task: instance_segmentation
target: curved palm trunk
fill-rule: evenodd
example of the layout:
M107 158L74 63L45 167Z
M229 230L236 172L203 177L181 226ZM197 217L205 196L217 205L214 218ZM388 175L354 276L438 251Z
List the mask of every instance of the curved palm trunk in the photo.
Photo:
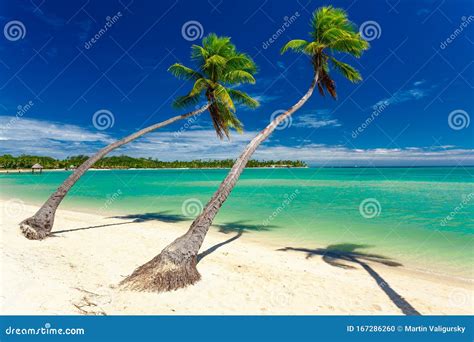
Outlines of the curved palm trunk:
M68 192L80 178L93 164L112 151L150 132L168 125L176 121L184 119L202 113L210 106L208 104L196 110L185 114L176 116L164 121L145 128L139 131L113 143L103 148L88 159L81 165L65 180L36 213L34 216L26 219L20 223L20 228L22 232L28 239L37 240L43 239L49 235L54 223L55 213L57 208Z
M275 129L280 123L300 108L311 96L318 81L318 73L316 73L306 94L294 105L284 113L277 117L248 144L244 151L236 161L228 174L202 212L194 221L188 231L169 245L157 256L145 264L139 267L128 277L120 283L124 288L141 291L168 291L178 289L194 283L200 279L200 275L196 268L198 252L211 225L215 216L233 189L248 161L258 147Z

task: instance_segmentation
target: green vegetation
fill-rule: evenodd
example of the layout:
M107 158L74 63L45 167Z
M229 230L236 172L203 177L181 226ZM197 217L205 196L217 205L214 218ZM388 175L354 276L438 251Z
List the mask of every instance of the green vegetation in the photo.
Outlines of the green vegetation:
M135 158L123 155L117 156L105 157L97 162L93 167L105 169L108 168L116 169L139 168L231 168L235 161L231 159L219 160L204 160L182 161L161 161L156 159L146 158ZM84 155L73 156L63 160L60 160L49 157L28 155L23 155L16 157L7 154L0 156L0 169L14 169L29 168L36 163L40 164L46 169L55 169L68 168L81 165L89 157ZM306 163L299 161L282 160L274 161L273 160L265 161L250 160L247 167L270 167L275 166L286 167L307 167Z
M197 68L195 70L178 63L172 65L168 70L176 77L194 82L192 90L186 95L179 97L174 103L175 107L180 108L197 105L203 97L207 100L212 121L217 134L220 138L229 137L229 128L234 128L237 132L242 132L243 126L236 115L236 104L254 109L260 104L245 92L234 88L238 85L249 83L254 85L255 81L254 75L257 71L257 66L249 55L239 52L231 42L229 37L219 37L212 33L202 39L202 46L196 45L191 46L191 58Z
M308 55L311 59L314 69L319 75L317 84L319 92L323 96L328 92L335 100L337 96L335 82L331 77L330 72L331 67L351 82L356 83L362 80L362 77L358 71L348 64L336 59L333 55L335 53L344 53L357 58L361 57L362 53L369 48L368 42L361 37L355 25L348 19L347 14L343 9L335 8L330 6L320 8L314 12L311 22L312 29L310 33L311 40L297 39L289 41L281 50L282 54L290 50Z

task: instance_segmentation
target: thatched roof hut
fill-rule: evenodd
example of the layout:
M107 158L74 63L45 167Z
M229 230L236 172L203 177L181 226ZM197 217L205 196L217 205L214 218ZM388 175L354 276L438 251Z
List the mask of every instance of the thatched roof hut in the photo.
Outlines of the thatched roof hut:
M39 171L39 173L41 173L43 168L43 166L38 163L35 164L31 167L32 171L33 174L35 171Z

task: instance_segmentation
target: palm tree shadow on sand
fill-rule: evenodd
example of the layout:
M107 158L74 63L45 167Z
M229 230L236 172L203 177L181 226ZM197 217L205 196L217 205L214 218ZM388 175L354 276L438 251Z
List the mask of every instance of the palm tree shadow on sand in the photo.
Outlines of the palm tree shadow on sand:
M202 259L215 251L221 247L238 239L246 232L253 231L267 231L272 228L277 226L268 225L264 227L262 226L246 223L246 220L240 220L238 221L219 224L214 225L214 227L218 228L218 231L225 234L236 233L234 236L228 239L213 246L202 252L197 255L197 262L199 263Z
M175 214L170 213L170 211L162 211L160 212L150 213L132 214L120 216L113 216L108 218L122 219L125 220L131 220L131 221L106 224L84 227L75 228L66 230L55 231L51 232L53 237L55 234L64 233L85 230L124 225L135 223L140 223L154 221L159 221L169 223L174 223L184 221L189 221L190 218L183 215Z
M374 269L364 261L374 262L393 267L398 267L403 265L380 255L358 252L356 249L367 248L371 245L366 245L346 243L342 244L330 245L325 248L310 249L304 248L285 247L277 251L297 251L306 253L306 260L315 256L322 256L323 261L333 266L348 269L356 268L349 263L359 264L370 275L389 298L405 315L421 315L414 307L391 287Z
M183 215L170 213L170 211L160 211L162 212L135 214L131 214L119 216L113 216L108 218L122 219L132 221L121 222L76 228L65 230L53 231L51 237L57 236L56 234L66 233L84 230L103 228L108 227L125 225L135 223L140 223L153 221L157 221L169 223L174 223L191 220L191 218ZM197 257L197 262L221 247L236 240L242 236L244 232L253 231L265 231L277 226L268 225L264 227L257 225L246 223L245 219L240 221L230 222L214 225L214 227L218 228L218 231L225 234L236 233L234 236L209 248L201 253Z

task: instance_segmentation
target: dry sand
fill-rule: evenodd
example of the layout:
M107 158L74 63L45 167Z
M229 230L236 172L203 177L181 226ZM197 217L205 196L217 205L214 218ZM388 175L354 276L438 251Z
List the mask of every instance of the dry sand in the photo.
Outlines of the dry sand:
M358 264L352 270L329 265L318 256L307 259L305 253L276 251L284 246L271 241L257 241L258 233L246 233L242 237L222 246L201 260L198 267L203 279L193 286L169 293L142 293L119 290L116 285L138 266L146 262L187 229L187 225L153 221L134 223L130 220L107 218L91 214L58 210L54 231L69 230L42 241L29 241L19 233L18 222L34 213L38 207L23 204L16 214L9 210L7 201L1 201L1 289L0 298L1 314L245 314L374 314L402 314L391 291L395 291L422 314L473 314L473 282L415 272L402 267L390 267L373 263L368 263L385 281L380 285ZM206 239L202 251L233 237L234 233L224 234L212 230ZM392 300L382 289L392 294Z

